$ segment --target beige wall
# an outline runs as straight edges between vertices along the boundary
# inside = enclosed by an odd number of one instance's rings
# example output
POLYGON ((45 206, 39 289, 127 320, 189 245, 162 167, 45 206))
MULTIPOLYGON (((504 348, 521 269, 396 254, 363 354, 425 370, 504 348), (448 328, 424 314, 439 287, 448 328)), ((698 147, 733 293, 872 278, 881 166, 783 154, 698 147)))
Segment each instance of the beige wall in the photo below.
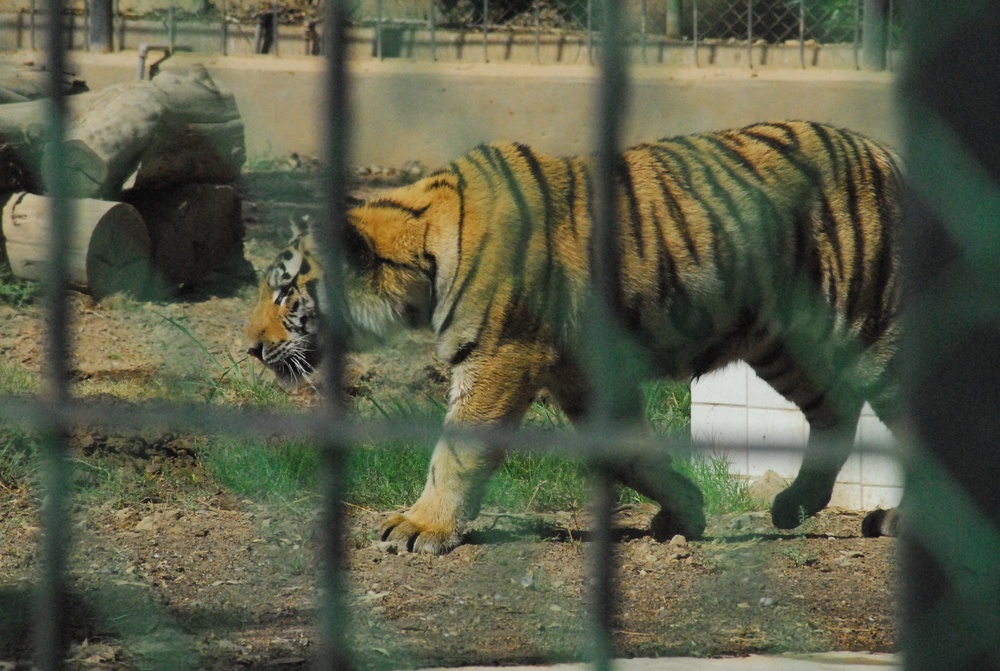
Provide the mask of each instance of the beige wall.
MULTIPOLYGON (((394 63, 374 61, 354 65, 353 100, 355 131, 352 164, 398 166, 414 158, 435 168, 483 141, 510 139, 530 143, 545 151, 562 154, 587 152, 590 145, 595 71, 590 67, 529 65, 394 63)), ((897 137, 891 74, 786 70, 767 72, 656 68, 633 70, 628 122, 623 139, 628 143, 694 131, 729 127, 767 119, 797 118, 833 122, 893 143, 897 137)), ((307 156, 320 154, 321 58, 213 57, 203 56, 176 56, 163 65, 180 68, 186 62, 203 62, 218 84, 234 92, 246 123, 248 153, 252 160, 284 157, 293 151, 307 156)), ((135 77, 136 56, 128 53, 107 55, 74 54, 78 74, 94 89, 135 77)))

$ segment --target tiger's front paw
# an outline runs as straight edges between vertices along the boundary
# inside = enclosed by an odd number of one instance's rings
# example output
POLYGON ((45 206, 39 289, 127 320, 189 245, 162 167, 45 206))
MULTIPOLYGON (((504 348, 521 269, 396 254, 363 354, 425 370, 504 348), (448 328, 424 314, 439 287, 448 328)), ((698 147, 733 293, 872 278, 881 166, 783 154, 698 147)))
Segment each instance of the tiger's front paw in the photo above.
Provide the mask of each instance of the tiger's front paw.
POLYGON ((440 555, 450 551, 460 543, 461 538, 454 525, 444 525, 422 524, 405 514, 396 514, 389 518, 381 527, 381 541, 379 545, 382 549, 392 552, 410 552, 440 555))

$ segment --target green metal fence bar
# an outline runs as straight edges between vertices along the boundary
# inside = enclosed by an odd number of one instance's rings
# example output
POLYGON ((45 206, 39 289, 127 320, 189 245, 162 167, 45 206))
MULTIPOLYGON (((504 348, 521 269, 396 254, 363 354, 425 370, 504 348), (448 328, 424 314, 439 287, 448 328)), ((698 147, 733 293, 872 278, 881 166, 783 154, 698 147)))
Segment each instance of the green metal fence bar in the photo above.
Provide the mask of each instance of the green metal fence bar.
POLYGON ((350 445, 344 441, 337 424, 346 417, 346 408, 340 391, 344 377, 344 360, 348 331, 343 291, 343 266, 340 245, 346 225, 347 168, 350 152, 349 80, 347 70, 347 46, 348 4, 346 0, 326 0, 325 12, 327 61, 325 84, 325 149, 327 165, 323 190, 327 197, 327 220, 313 231, 320 251, 324 269, 323 301, 327 308, 321 316, 321 346, 323 353, 322 381, 328 393, 318 414, 329 426, 320 446, 323 451, 321 486, 323 506, 318 533, 320 540, 320 575, 321 597, 319 625, 321 643, 319 668, 334 671, 345 671, 351 667, 347 632, 349 623, 345 592, 346 523, 344 502, 347 498, 347 452, 350 445))
POLYGON ((910 46, 901 83, 906 138, 905 155, 910 192, 903 260, 908 282, 905 351, 908 404, 914 441, 907 471, 907 518, 902 546, 904 580, 901 638, 907 670, 1000 669, 1000 464, 996 445, 1000 430, 1000 209, 1000 132, 995 124, 1000 92, 995 66, 1000 44, 1000 5, 986 0, 926 0, 907 5, 910 46))
MULTIPOLYGON (((623 10, 618 0, 604 0, 600 3, 602 36, 600 54, 594 144, 596 163, 593 221, 591 235, 591 257, 593 298, 586 336, 588 352, 586 358, 592 362, 591 379, 602 381, 594 386, 594 402, 587 419, 591 427, 607 426, 620 421, 623 392, 628 381, 622 379, 623 367, 618 359, 620 345, 616 335, 615 288, 622 260, 616 234, 618 217, 617 191, 621 160, 619 149, 628 79, 625 51, 623 10)), ((611 474, 611 464, 604 455, 591 460, 597 474, 593 501, 595 537, 591 560, 591 572, 594 583, 593 621, 594 625, 594 666, 599 671, 608 671, 613 653, 612 626, 615 603, 614 586, 614 564, 610 530, 614 495, 614 480, 611 474)))
POLYGON ((74 213, 69 197, 69 178, 61 154, 66 131, 67 106, 60 76, 65 71, 66 43, 59 19, 63 12, 63 0, 47 0, 46 63, 49 72, 46 115, 46 133, 52 150, 46 157, 43 177, 51 199, 49 218, 49 253, 44 283, 46 325, 43 397, 54 410, 42 431, 42 448, 44 453, 41 559, 41 572, 36 600, 36 654, 38 667, 44 671, 62 668, 68 642, 66 565, 71 538, 68 506, 69 490, 69 471, 67 457, 67 427, 62 411, 69 398, 69 378, 67 365, 69 352, 68 306, 65 292, 68 275, 68 249, 74 223, 74 213))

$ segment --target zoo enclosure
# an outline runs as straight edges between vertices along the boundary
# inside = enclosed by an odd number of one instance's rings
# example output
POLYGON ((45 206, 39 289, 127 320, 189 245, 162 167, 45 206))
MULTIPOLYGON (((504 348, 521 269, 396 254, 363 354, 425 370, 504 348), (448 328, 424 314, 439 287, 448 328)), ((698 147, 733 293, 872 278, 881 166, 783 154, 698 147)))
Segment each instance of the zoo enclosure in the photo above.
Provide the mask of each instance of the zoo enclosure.
MULTIPOLYGON (((901 37, 901 23, 896 0, 631 0, 623 3, 624 37, 639 64, 710 65, 751 67, 774 63, 786 67, 891 68, 901 37)), ((458 60, 594 63, 603 31, 593 0, 354 0, 349 11, 349 33, 353 57, 458 60)), ((73 0, 62 21, 68 48, 101 51, 149 48, 229 54, 319 55, 322 48, 322 3, 280 0, 241 5, 239 0, 223 0, 217 6, 202 2, 183 7, 184 0, 172 0, 169 5, 130 0, 73 0)), ((48 16, 38 0, 7 0, 9 8, 0 3, 6 34, 0 47, 36 49, 48 16)))
MULTIPOLYGON (((916 439, 909 469, 913 513, 904 544, 907 571, 904 620, 907 669, 1000 668, 996 644, 1000 630, 997 613, 1000 509, 995 483, 999 474, 994 444, 1000 428, 995 405, 1000 396, 1000 375, 994 375, 999 355, 996 221, 1000 220, 1000 139, 993 128, 993 112, 1000 103, 1000 85, 990 67, 1000 29, 1000 7, 967 2, 953 14, 950 2, 928 2, 915 20, 930 48, 916 60, 905 86, 912 186, 910 222, 920 234, 907 238, 905 253, 915 269, 912 291, 910 398, 916 439)), ((65 613, 67 541, 70 537, 66 433, 77 423, 137 428, 172 426, 217 433, 250 434, 261 432, 311 435, 321 443, 325 460, 325 513, 321 521, 325 595, 321 610, 324 668, 350 669, 343 617, 348 610, 342 600, 344 453, 359 436, 428 435, 428 427, 397 425, 357 427, 335 401, 301 418, 204 408, 138 407, 81 402, 69 393, 66 281, 66 246, 74 218, 67 195, 65 167, 56 159, 46 167, 53 199, 51 257, 46 285, 47 319, 45 393, 36 399, 4 398, 0 406, 5 421, 33 426, 46 436, 41 583, 36 597, 39 667, 60 669, 67 640, 65 613)), ((327 149, 330 167, 326 187, 330 204, 342 202, 350 135, 344 6, 329 1, 327 19, 329 41, 327 149)), ((620 123, 620 98, 627 75, 620 41, 611 39, 601 51, 600 117, 595 134, 599 170, 597 207, 598 221, 611 222, 613 210, 612 165, 620 123)), ((609 477, 599 477, 594 554, 595 658, 598 669, 609 669, 609 625, 614 602, 611 586, 609 477)), ((612 360, 599 361, 611 383, 600 397, 592 430, 564 439, 520 433, 508 437, 515 446, 528 449, 540 442, 581 445, 602 474, 609 455, 601 447, 624 438, 609 425, 616 375, 612 360)), ((65 136, 65 104, 58 74, 65 68, 65 43, 57 25, 52 25, 47 67, 53 74, 48 123, 56 147, 65 136)), ((344 224, 336 208, 330 208, 331 225, 318 228, 328 268, 338 268, 334 231, 344 224)), ((344 344, 341 310, 334 310, 326 327, 333 335, 328 355, 340 363, 344 344)), ((337 386, 343 369, 335 365, 326 370, 328 385, 337 386)), ((607 275, 608 258, 598 252, 598 286, 607 275)), ((609 334, 598 328, 592 335, 601 350, 609 334)), ((617 18, 612 10, 605 30, 614 33, 617 18)), ((51 13, 62 14, 61 0, 52 0, 51 13)), ((342 306, 331 281, 331 305, 342 306)), ((611 228, 598 226, 597 237, 605 239, 611 228)))

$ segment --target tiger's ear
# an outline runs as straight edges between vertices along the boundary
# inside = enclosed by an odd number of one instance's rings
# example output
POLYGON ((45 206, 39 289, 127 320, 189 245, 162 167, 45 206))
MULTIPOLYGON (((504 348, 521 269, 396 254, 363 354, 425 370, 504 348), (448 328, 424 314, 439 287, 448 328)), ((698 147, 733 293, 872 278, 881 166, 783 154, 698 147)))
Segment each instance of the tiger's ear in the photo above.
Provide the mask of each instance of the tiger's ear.
POLYGON ((297 218, 295 217, 290 217, 289 221, 292 234, 291 243, 309 233, 313 221, 309 215, 302 215, 297 218))

